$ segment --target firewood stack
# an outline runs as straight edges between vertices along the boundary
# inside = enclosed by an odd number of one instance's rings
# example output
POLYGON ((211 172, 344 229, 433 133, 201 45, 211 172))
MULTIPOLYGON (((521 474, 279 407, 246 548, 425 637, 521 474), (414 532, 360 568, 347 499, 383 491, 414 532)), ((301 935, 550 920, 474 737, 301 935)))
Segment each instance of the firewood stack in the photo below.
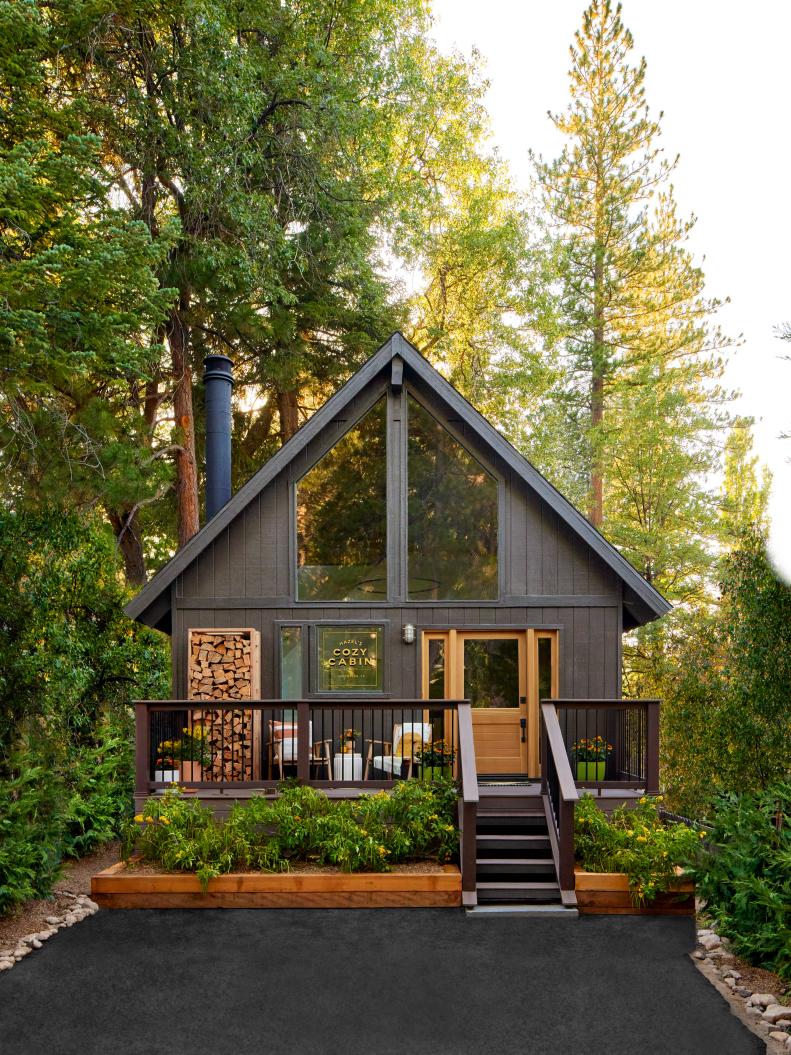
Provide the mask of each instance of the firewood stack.
MULTIPOLYGON (((259 694, 258 633, 252 629, 194 629, 189 632, 189 665, 188 674, 189 698, 193 700, 240 700, 257 698, 259 694)), ((204 769, 202 779, 209 781, 233 781, 257 779, 259 771, 256 749, 260 719, 252 710, 235 709, 229 710, 208 709, 192 712, 193 724, 203 724, 212 760, 210 765, 204 769)))

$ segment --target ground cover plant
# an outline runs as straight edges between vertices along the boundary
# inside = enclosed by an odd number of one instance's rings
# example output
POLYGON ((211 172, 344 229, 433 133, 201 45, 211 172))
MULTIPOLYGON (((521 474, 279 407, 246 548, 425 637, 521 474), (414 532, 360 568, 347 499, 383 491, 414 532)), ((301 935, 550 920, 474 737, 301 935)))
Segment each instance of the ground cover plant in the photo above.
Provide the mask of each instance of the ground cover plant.
POLYGON ((694 857, 704 833, 683 824, 663 822, 659 814, 662 797, 641 797, 634 806, 616 808, 609 817, 596 804, 592 796, 584 795, 577 804, 575 812, 575 840, 578 862, 584 870, 592 872, 618 872, 627 874, 632 901, 638 905, 652 901, 659 894, 671 890, 678 880, 677 867, 686 865, 694 857))
POLYGON ((717 799, 713 814, 713 829, 704 845, 694 871, 699 896, 705 900, 707 912, 715 922, 718 932, 731 939, 735 951, 746 959, 775 972, 786 981, 791 981, 791 783, 783 781, 758 794, 726 794, 717 799))
POLYGON ((296 862, 338 866, 344 871, 388 871, 394 863, 418 859, 446 861, 458 852, 458 832, 455 824, 457 792, 452 779, 431 781, 403 781, 389 793, 383 791, 346 800, 333 800, 317 789, 299 785, 283 786, 278 797, 255 796, 246 804, 236 803, 224 823, 216 820, 211 809, 173 788, 162 797, 148 800, 141 813, 125 826, 121 855, 127 861, 134 852, 144 861, 168 870, 195 872, 205 890, 211 877, 234 871, 286 871, 296 862))

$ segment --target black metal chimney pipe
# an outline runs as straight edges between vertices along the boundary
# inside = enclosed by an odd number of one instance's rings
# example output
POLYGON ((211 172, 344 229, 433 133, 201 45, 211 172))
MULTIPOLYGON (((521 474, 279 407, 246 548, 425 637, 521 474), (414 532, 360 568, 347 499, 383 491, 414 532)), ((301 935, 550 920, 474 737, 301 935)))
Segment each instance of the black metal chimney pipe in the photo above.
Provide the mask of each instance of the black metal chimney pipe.
POLYGON ((231 498, 231 448, 232 426, 231 397, 233 382, 233 364, 231 359, 221 354, 209 354, 204 360, 205 410, 206 415, 205 466, 206 477, 205 492, 206 521, 210 520, 231 498))

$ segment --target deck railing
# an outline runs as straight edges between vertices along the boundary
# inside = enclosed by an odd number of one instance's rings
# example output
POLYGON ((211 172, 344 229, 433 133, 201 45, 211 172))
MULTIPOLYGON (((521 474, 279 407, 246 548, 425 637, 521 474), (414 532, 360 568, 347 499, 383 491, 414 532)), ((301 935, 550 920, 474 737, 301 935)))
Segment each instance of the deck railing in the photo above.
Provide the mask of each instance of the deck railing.
POLYGON ((136 795, 140 799, 164 790, 174 781, 186 788, 233 794, 238 791, 275 789, 281 780, 290 776, 318 788, 372 791, 387 789, 402 779, 453 776, 458 781, 461 872, 465 903, 475 903, 475 849, 478 791, 469 701, 381 700, 346 700, 197 700, 136 701, 136 795))
POLYGON ((559 699, 551 701, 556 708, 562 735, 577 785, 591 789, 639 789, 653 795, 659 793, 659 700, 653 699, 644 700, 618 699, 605 700, 585 699, 579 700, 559 699), (598 736, 606 747, 601 776, 589 765, 578 772, 578 753, 574 747, 584 741, 595 741, 598 736))
POLYGON ((574 812, 580 789, 600 794, 621 790, 628 792, 640 791, 657 795, 659 787, 659 700, 543 700, 541 706, 542 796, 544 800, 551 843, 561 891, 570 898, 574 888, 574 812), (578 760, 584 753, 584 741, 595 741, 599 737, 604 757, 600 763, 601 772, 587 764, 578 766, 578 760))

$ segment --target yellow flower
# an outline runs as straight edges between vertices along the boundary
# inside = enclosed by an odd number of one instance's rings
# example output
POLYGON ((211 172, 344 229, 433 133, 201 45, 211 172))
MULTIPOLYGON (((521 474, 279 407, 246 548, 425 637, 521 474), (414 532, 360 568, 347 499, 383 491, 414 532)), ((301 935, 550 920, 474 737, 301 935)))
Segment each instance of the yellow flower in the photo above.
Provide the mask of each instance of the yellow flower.
POLYGON ((646 796, 642 796, 639 800, 640 803, 645 803, 646 801, 646 796))
POLYGON ((378 848, 378 853, 379 851, 380 856, 384 856, 388 854, 387 848, 382 845, 381 844, 378 848))
POLYGON ((664 801, 664 796, 662 795, 658 795, 655 800, 656 802, 660 802, 664 801))
POLYGON ((136 814, 134 817, 134 821, 137 822, 143 822, 144 818, 142 814, 136 814))
POLYGON ((145 823, 149 824, 154 823, 154 819, 150 817, 146 817, 145 819, 145 823))
POLYGON ((637 837, 637 841, 645 843, 647 841, 646 836, 641 835, 637 837))
POLYGON ((159 819, 163 824, 168 825, 171 823, 169 818, 165 816, 160 816, 159 819))
POLYGON ((447 832, 452 832, 454 829, 452 825, 446 825, 445 827, 444 825, 444 830, 449 831, 447 832))
POLYGON ((699 838, 701 839, 705 838, 705 832, 701 831, 699 833, 699 838))

